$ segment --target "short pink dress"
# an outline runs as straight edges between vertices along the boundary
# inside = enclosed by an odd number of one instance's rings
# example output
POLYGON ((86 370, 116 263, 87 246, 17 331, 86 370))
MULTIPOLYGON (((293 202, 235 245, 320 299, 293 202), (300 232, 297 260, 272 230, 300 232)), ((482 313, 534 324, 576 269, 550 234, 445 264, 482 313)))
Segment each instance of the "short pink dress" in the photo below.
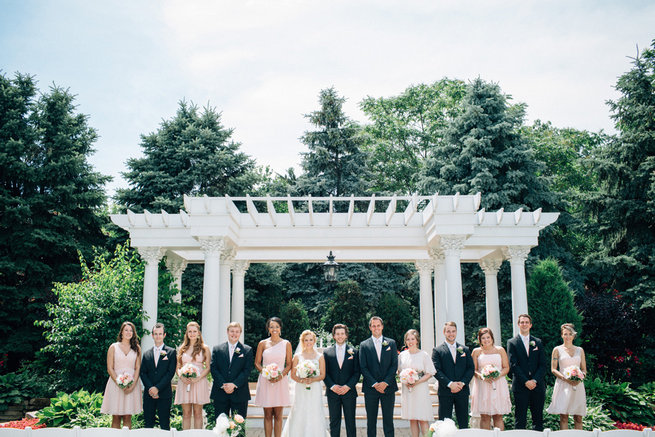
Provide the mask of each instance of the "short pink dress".
MULTIPOLYGON (((274 383, 269 382, 261 373, 257 383, 254 405, 267 408, 272 407, 291 406, 290 400, 289 383, 288 376, 285 376, 280 380, 274 383)), ((284 340, 271 347, 263 351, 262 358, 264 367, 272 363, 276 363, 281 372, 285 367, 286 354, 288 341, 284 340)))
MULTIPOLYGON (((547 409, 548 414, 562 414, 586 416, 586 395, 584 383, 580 383, 575 387, 564 381, 558 378, 554 385, 551 403, 547 409)), ((561 345, 556 347, 559 355, 559 370, 563 373, 564 369, 570 366, 581 366, 582 348, 576 347, 573 356, 570 356, 565 347, 561 345)))
MULTIPOLYGON (((491 383, 486 382, 474 377, 473 382, 471 401, 471 414, 476 416, 481 415, 496 415, 507 414, 511 412, 511 404, 510 395, 506 378, 502 377, 491 383)), ((481 370, 484 366, 489 364, 493 365, 500 371, 502 368, 502 359, 500 354, 488 354, 480 353, 477 358, 478 364, 478 369, 481 370)))
MULTIPOLYGON (((134 383, 139 385, 133 389, 129 394, 125 394, 124 390, 119 387, 116 382, 109 377, 106 385, 101 408, 101 413, 115 415, 133 415, 142 412, 142 394, 139 380, 134 383)), ((117 376, 126 373, 134 376, 136 367, 137 353, 132 349, 125 355, 117 342, 109 346, 114 348, 114 352, 113 369, 117 376)))
MULTIPOLYGON (((210 402, 210 391, 207 376, 204 376, 194 383, 192 384, 185 384, 179 379, 176 388, 174 404, 198 404, 203 405, 210 402)), ((190 351, 186 351, 182 356, 182 364, 183 366, 189 363, 193 364, 197 369, 197 373, 200 374, 203 370, 204 352, 200 352, 193 361, 190 351)))

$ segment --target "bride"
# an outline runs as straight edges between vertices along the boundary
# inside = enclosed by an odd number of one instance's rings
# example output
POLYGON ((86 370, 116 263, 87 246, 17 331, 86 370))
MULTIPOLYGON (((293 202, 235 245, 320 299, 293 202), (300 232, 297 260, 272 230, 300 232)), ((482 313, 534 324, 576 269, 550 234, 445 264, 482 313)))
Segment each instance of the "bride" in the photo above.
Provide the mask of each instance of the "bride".
POLYGON ((289 374, 295 383, 295 397, 289 415, 282 432, 282 437, 292 437, 316 435, 324 435, 328 436, 323 405, 323 390, 320 383, 325 377, 325 363, 323 355, 316 350, 316 336, 311 330, 304 330, 300 336, 300 342, 292 363, 292 369, 289 374), (302 367, 305 361, 311 362, 317 370, 317 375, 305 378, 298 376, 299 367, 302 367))

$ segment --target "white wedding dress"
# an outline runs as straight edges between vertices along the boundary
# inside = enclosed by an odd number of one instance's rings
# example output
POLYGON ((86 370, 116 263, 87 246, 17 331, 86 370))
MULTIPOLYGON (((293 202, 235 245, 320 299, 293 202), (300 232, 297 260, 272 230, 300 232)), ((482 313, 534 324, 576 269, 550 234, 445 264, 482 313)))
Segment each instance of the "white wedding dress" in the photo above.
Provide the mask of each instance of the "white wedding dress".
MULTIPOLYGON (((309 391, 306 384, 295 383, 294 391, 295 395, 291 409, 281 435, 282 437, 321 436, 323 435, 329 437, 327 429, 324 407, 324 403, 323 390, 321 382, 315 382, 310 385, 309 391)), ((320 355, 313 359, 307 361, 313 361, 318 369, 320 355)), ((300 354, 299 356, 299 364, 306 360, 300 354)))

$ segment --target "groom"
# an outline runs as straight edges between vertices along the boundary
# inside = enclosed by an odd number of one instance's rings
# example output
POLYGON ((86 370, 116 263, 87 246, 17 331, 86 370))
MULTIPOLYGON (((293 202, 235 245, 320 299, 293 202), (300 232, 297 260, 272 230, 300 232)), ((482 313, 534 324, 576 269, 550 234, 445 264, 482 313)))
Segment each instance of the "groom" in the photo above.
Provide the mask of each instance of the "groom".
POLYGON ((383 322, 379 316, 372 316, 369 322, 369 328, 372 334, 370 338, 361 343, 359 352, 360 368, 363 379, 362 389, 364 393, 367 418, 367 437, 376 437, 377 416, 379 403, 381 403, 384 437, 394 437, 393 415, 395 400, 395 393, 398 389, 395 378, 398 365, 398 354, 395 340, 382 336, 383 322))
POLYGON ((545 382, 544 378, 547 368, 546 356, 541 340, 531 335, 532 319, 528 314, 520 314, 518 320, 519 334, 507 342, 507 349, 511 372, 513 373, 512 388, 515 404, 515 429, 525 429, 527 424, 527 411, 529 406, 532 417, 533 430, 543 431, 543 409, 545 401, 545 382))
POLYGON ((326 392, 330 419, 330 437, 340 437, 342 407, 347 437, 355 437, 356 433, 355 416, 357 394, 356 385, 360 376, 360 370, 358 352, 352 346, 347 344, 348 334, 348 327, 343 324, 336 324, 331 331, 336 344, 326 349, 323 354, 325 359, 326 373, 324 382, 327 388, 326 392))
POLYGON ((432 350, 432 360, 437 371, 436 376, 438 383, 439 411, 438 410, 439 419, 451 418, 454 405, 458 427, 461 429, 468 428, 469 383, 474 373, 474 365, 469 348, 456 342, 457 327, 455 322, 450 321, 445 323, 444 330, 445 342, 432 350))

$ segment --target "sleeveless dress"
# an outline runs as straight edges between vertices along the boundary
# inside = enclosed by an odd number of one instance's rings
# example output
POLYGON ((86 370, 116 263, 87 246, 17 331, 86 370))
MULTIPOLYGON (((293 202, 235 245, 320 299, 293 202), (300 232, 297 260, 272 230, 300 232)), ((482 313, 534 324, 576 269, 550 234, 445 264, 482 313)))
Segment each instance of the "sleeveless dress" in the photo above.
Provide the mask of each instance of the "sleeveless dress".
MULTIPOLYGON (((199 404, 203 405, 210 402, 210 395, 209 384, 206 376, 201 378, 197 382, 188 385, 179 380, 177 384, 176 389, 174 404, 199 404), (189 386, 189 391, 187 391, 187 386, 189 386)), ((195 358, 195 362, 190 353, 192 351, 186 351, 182 356, 182 364, 183 366, 189 363, 193 364, 197 369, 199 375, 203 370, 204 352, 201 351, 195 358)))
MULTIPOLYGON (((295 385, 294 394, 294 401, 283 429, 281 436, 286 437, 309 436, 325 436, 329 437, 325 417, 323 393, 323 388, 321 382, 314 382, 308 386, 311 388, 307 390, 307 385, 292 381, 291 385, 295 385)), ((310 361, 314 363, 318 369, 320 354, 316 359, 307 360, 301 355, 299 355, 299 364, 305 361, 310 361)))
MULTIPOLYGON (((546 411, 551 414, 564 414, 586 416, 586 393, 583 381, 574 387, 561 379, 557 378, 553 389, 552 400, 546 411)), ((559 355, 559 369, 561 373, 564 369, 570 366, 580 366, 582 348, 576 347, 574 355, 570 356, 565 347, 561 345, 557 347, 559 355)))
MULTIPOLYGON (((289 380, 287 375, 280 380, 274 383, 269 382, 260 372, 257 384, 254 404, 258 406, 267 408, 271 407, 290 406, 289 380)), ((286 353, 288 341, 283 340, 274 345, 264 350, 262 356, 263 366, 273 363, 277 364, 281 372, 285 367, 286 353)))
MULTIPOLYGON (((133 383, 138 385, 128 395, 123 391, 110 376, 106 385, 101 408, 101 413, 115 415, 133 415, 142 412, 142 394, 139 380, 133 383)), ((134 377, 136 367, 137 353, 132 349, 125 355, 121 349, 118 342, 111 345, 114 349, 113 369, 117 376, 126 373, 130 374, 134 377)))
MULTIPOLYGON (((496 380, 493 384, 480 380, 474 376, 472 386, 471 415, 499 415, 511 413, 511 404, 510 395, 506 378, 502 377, 496 380)), ((500 354, 488 354, 480 353, 477 358, 478 370, 489 364, 493 365, 500 370, 502 369, 502 358, 500 354)))
MULTIPOLYGON (((404 384, 401 384, 401 418, 408 420, 434 421, 434 413, 430 397, 428 381, 427 381, 413 387, 410 392, 408 387, 404 384)), ((412 368, 417 371, 435 375, 436 370, 432 361, 426 351, 419 351, 413 354, 406 350, 401 352, 398 358, 398 372, 408 368, 412 368)))

